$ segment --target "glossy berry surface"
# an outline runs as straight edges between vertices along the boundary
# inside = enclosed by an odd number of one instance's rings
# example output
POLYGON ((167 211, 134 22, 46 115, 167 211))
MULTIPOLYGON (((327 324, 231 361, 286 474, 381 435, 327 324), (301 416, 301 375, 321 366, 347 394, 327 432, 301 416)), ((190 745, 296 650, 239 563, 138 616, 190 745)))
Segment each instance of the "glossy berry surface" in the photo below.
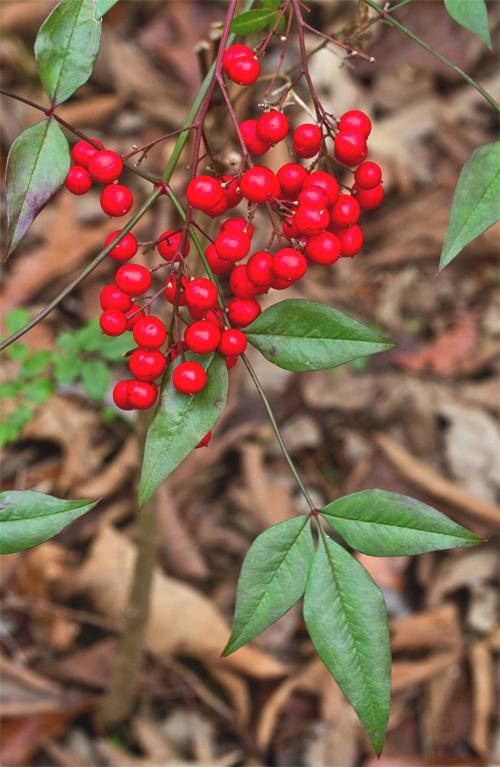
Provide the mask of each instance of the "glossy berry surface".
POLYGON ((252 298, 260 290, 249 279, 246 265, 239 265, 231 273, 229 282, 232 293, 238 298, 252 298))
POLYGON ((330 216, 327 209, 323 207, 311 206, 299 206, 294 217, 294 224, 299 235, 313 236, 326 228, 330 222, 330 216))
POLYGON ((71 159, 73 163, 88 169, 88 165, 90 160, 100 149, 104 149, 104 144, 98 139, 92 137, 92 141, 99 146, 99 149, 95 147, 89 142, 83 139, 76 142, 72 148, 71 153, 71 159))
POLYGON ((137 380, 133 380, 128 383, 128 400, 133 409, 144 410, 150 408, 155 404, 158 392, 157 388, 154 384, 137 380))
POLYGON ((209 443, 213 434, 210 430, 200 441, 196 447, 196 449, 206 447, 209 443))
POLYGON ((363 236, 361 228, 355 224, 345 229, 340 236, 340 247, 342 256, 347 257, 353 257, 362 249, 363 243, 363 236))
POLYGON ((275 276, 282 279, 290 281, 295 281, 301 279, 307 271, 307 261, 302 253, 291 248, 284 248, 277 251, 274 256, 273 269, 275 276))
POLYGON ((327 266, 336 262, 341 254, 339 238, 330 232, 323 232, 310 238, 306 244, 305 253, 309 260, 316 264, 327 266))
POLYGON ((148 269, 142 265, 134 264, 123 264, 117 271, 115 277, 117 286, 125 293, 130 296, 137 296, 141 295, 148 290, 151 284, 151 275, 148 269))
POLYGON ((222 332, 218 349, 221 354, 225 356, 238 356, 244 353, 248 343, 245 334, 240 330, 236 328, 229 328, 231 329, 226 329, 222 332))
POLYGON ((271 144, 275 144, 281 141, 288 135, 289 125, 287 117, 281 112, 277 110, 271 110, 261 115, 256 122, 257 130, 257 135, 261 141, 271 144))
POLYGON ((352 195, 342 194, 337 199, 330 211, 333 224, 340 226, 348 226, 354 224, 358 221, 360 213, 360 207, 358 201, 352 195))
POLYGON ((126 312, 132 305, 131 297, 125 293, 115 284, 111 284, 103 287, 100 293, 100 304, 102 309, 116 309, 122 312, 126 312))
POLYGON ((327 207, 329 203, 329 199, 325 190, 316 185, 308 185, 310 186, 305 186, 299 194, 297 198, 299 205, 312 206, 327 207))
POLYGON ((253 53, 251 55, 241 56, 233 59, 227 68, 227 75, 233 82, 239 85, 248 86, 254 84, 258 79, 260 72, 260 65, 253 53))
POLYGON ((330 174, 323 171, 314 171, 309 173, 305 179, 303 187, 304 191, 310 187, 320 187, 325 193, 328 200, 328 206, 334 203, 339 193, 339 185, 335 177, 330 174))
POLYGON ((280 190, 278 181, 274 173, 269 169, 263 166, 255 166, 245 172, 241 178, 240 187, 242 193, 245 198, 251 202, 262 204, 268 201, 271 197, 279 195, 280 190))
POLYGON ((104 150, 95 152, 91 157, 88 164, 88 168, 89 174, 93 181, 100 183, 111 183, 119 178, 123 170, 123 162, 121 156, 112 150, 104 150))
POLYGON ((227 174, 222 177, 222 186, 228 209, 234 207, 241 201, 242 197, 241 191, 239 189, 238 178, 227 174))
MULTIPOLYGON (((123 263, 129 260, 135 256, 138 250, 137 238, 129 231, 110 251, 107 255, 114 260, 123 263)), ((111 244, 116 237, 122 232, 118 229, 110 233, 106 239, 104 245, 106 247, 111 244)))
POLYGON ((217 303, 217 290, 213 284, 209 279, 201 277, 202 278, 196 278, 188 282, 185 289, 186 299, 189 306, 201 310, 205 310, 209 309, 217 303))
POLYGON ((363 210, 371 210, 380 206, 384 198, 384 188, 381 183, 370 189, 363 189, 354 187, 356 195, 356 199, 363 210))
POLYGON ((151 350, 140 348, 133 351, 129 359, 129 369, 135 379, 147 382, 152 382, 162 375, 166 367, 166 358, 162 353, 156 350, 151 350))
MULTIPOLYGON (((180 250, 183 237, 182 232, 169 229, 160 234, 158 238, 157 251, 162 258, 168 262, 176 261, 180 261, 180 250)), ((185 258, 189 253, 190 248, 189 239, 185 238, 183 253, 185 258)))
POLYGON ((280 168, 277 173, 277 177, 283 192, 289 195, 296 195, 300 192, 307 177, 308 173, 304 167, 296 163, 287 163, 280 168))
POLYGON ((205 175, 201 175, 192 179, 189 183, 186 190, 186 197, 189 203, 193 208, 206 211, 216 206, 221 203, 225 203, 224 193, 220 182, 212 176, 205 175))
POLYGON ((260 156, 267 152, 271 146, 271 142, 260 137, 257 133, 257 119, 249 119, 240 123, 239 127, 245 145, 249 152, 255 156, 260 156))
POLYGON ((194 352, 200 354, 207 354, 216 350, 219 344, 221 332, 218 326, 211 322, 204 320, 200 320, 194 322, 186 328, 184 335, 184 340, 188 348, 194 352))
POLYGON ((354 177, 356 185, 360 188, 367 189, 371 189, 377 186, 382 181, 382 172, 380 167, 377 163, 370 161, 361 164, 355 171, 354 177))
POLYGON ((258 302, 254 299, 245 299, 235 298, 230 300, 227 306, 229 322, 233 325, 241 327, 245 327, 255 320, 261 312, 261 308, 258 302))
POLYGON ((205 256, 212 272, 217 276, 222 276, 229 273, 232 267, 231 263, 226 259, 222 259, 218 253, 214 245, 210 245, 205 250, 205 256))
POLYGON ((138 320, 135 324, 133 330, 133 336, 136 343, 140 346, 149 349, 156 349, 162 346, 166 340, 167 336, 167 332, 164 324, 159 318, 152 316, 147 316, 138 320))
POLYGON ((116 309, 105 309, 101 315, 99 320, 101 329, 106 335, 115 336, 121 335, 127 328, 127 322, 124 314, 116 309))
POLYGON ((342 115, 338 125, 339 130, 344 131, 354 131, 360 133, 366 140, 371 132, 371 122, 367 115, 360 110, 349 110, 342 115))
POLYGON ((348 166, 352 166, 360 164, 366 158, 367 150, 365 139, 361 133, 353 131, 341 131, 335 136, 334 145, 334 154, 336 159, 340 162, 348 166))
POLYGON ((248 278, 256 287, 270 288, 273 276, 273 257, 268 251, 258 251, 251 256, 246 265, 248 278))
POLYGON ((100 198, 101 209, 108 215, 114 217, 119 217, 124 215, 129 212, 133 204, 133 196, 131 192, 126 186, 118 184, 110 184, 103 189, 100 198))
MULTIPOLYGON (((164 283, 164 295, 168 302, 173 305, 175 303, 177 291, 177 276, 175 275, 166 279, 164 283)), ((177 298, 177 306, 185 306, 187 302, 185 294, 185 287, 187 284, 187 278, 182 274, 181 280, 181 284, 177 298)))
POLYGON ((80 196, 87 193, 90 189, 92 185, 92 181, 86 169, 78 165, 74 165, 70 167, 67 177, 65 180, 65 186, 72 194, 80 196))
POLYGON ((322 134, 321 130, 317 125, 310 123, 305 123, 298 126, 295 130, 293 136, 293 147, 294 151, 299 157, 308 158, 315 156, 320 151, 322 140, 322 134))
POLYGON ((229 66, 237 59, 243 57, 251 57, 254 55, 252 50, 247 45, 241 44, 235 44, 228 46, 224 53, 222 65, 223 71, 228 75, 229 66))
POLYGON ((116 383, 116 385, 114 386, 112 395, 115 405, 122 410, 131 410, 134 408, 130 402, 129 393, 129 387, 131 382, 127 380, 123 380, 116 383))
POLYGON ((217 252, 221 259, 225 259, 234 263, 240 260, 246 256, 250 249, 250 237, 246 232, 236 230, 226 229, 219 234, 216 239, 214 245, 217 252))
POLYGON ((197 393, 203 389, 206 383, 206 374, 204 368, 198 363, 194 361, 186 361, 178 364, 174 370, 172 376, 172 382, 175 389, 181 393, 188 395, 192 395, 197 393))
POLYGON ((238 231, 245 231, 251 239, 254 232, 254 228, 253 224, 249 223, 242 217, 231 217, 224 221, 221 227, 221 231, 231 230, 238 231))

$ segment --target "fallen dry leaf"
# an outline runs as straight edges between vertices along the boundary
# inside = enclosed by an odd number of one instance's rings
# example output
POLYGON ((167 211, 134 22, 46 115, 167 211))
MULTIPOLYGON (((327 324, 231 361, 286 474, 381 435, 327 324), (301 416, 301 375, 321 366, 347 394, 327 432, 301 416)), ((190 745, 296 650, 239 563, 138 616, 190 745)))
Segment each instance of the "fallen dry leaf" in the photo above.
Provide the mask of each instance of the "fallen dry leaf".
POLYGON ((475 320, 469 313, 457 319, 453 327, 443 333, 433 341, 423 346, 417 351, 411 354, 398 354, 396 358, 397 364, 404 369, 414 373, 417 372, 430 371, 441 377, 450 377, 459 374, 464 366, 475 353, 479 343, 478 334, 475 320))

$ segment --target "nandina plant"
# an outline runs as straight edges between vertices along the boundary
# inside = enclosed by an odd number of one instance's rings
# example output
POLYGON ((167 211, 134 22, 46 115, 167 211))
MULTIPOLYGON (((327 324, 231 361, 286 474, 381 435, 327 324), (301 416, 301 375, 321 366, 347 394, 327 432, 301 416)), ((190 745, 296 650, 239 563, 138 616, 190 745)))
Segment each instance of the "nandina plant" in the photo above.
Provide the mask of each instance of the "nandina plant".
MULTIPOLYGON (((211 431, 224 409, 230 372, 237 363, 243 365, 257 387, 290 470, 310 511, 266 530, 253 543, 241 568, 232 633, 222 654, 237 651, 302 599, 305 624, 315 649, 355 709, 377 753, 382 751, 389 715, 391 654, 386 609, 380 590, 355 556, 356 551, 373 556, 399 556, 477 544, 480 538, 420 501, 377 488, 339 498, 317 509, 288 452, 269 403, 245 351, 249 343, 275 365, 294 372, 327 369, 390 349, 394 344, 372 328, 330 306, 286 297, 262 311, 258 297, 272 291, 286 291, 312 269, 333 269, 340 258, 355 258, 363 246, 362 218, 384 202, 383 169, 369 157, 370 117, 359 107, 335 116, 324 109, 309 72, 305 30, 318 35, 323 43, 340 47, 348 57, 374 60, 355 46, 356 33, 343 42, 309 26, 300 0, 249 0, 244 11, 235 16, 236 0, 229 0, 215 59, 197 94, 161 179, 143 170, 142 162, 156 141, 122 155, 58 117, 57 109, 90 77, 99 48, 102 17, 118 0, 61 0, 39 29, 34 51, 49 106, 38 105, 19 95, 5 93, 43 112, 46 117, 20 135, 10 150, 7 169, 7 254, 12 254, 40 210, 58 190, 80 196, 99 184, 102 213, 113 219, 126 217, 135 204, 126 179, 132 172, 151 182, 151 193, 131 217, 109 233, 101 252, 46 308, 1 343, 4 349, 31 329, 106 258, 117 262, 114 283, 102 287, 100 325, 103 335, 128 339, 129 378, 116 382, 112 396, 118 409, 151 411, 138 490, 138 507, 149 503, 158 487, 194 449, 209 446, 211 431), (153 243, 160 262, 150 269, 135 260, 142 247, 131 230, 161 196, 168 199, 177 213, 177 227, 158 233, 153 243), (215 94, 222 96, 240 160, 227 165, 213 151, 206 122, 215 94), (253 100, 254 116, 240 123, 235 112, 234 94, 259 82, 265 68, 268 82, 263 107, 253 100), (192 145, 189 163, 191 177, 181 200, 169 184, 189 140, 192 145), (266 151, 284 141, 291 157, 275 174, 265 163, 266 151), (285 52, 296 34, 300 55, 297 62, 284 71, 285 52), (276 71, 268 72, 265 54, 276 41, 281 48, 276 71), (267 247, 256 250, 252 240, 267 220, 267 247), (295 93, 299 81, 308 87, 309 105, 295 93), (199 258, 206 275, 194 277, 193 265, 199 258), (251 35, 250 40, 235 42, 235 36, 251 35)), ((470 240, 497 220, 498 144, 476 149, 462 172, 453 207, 441 265, 447 265, 470 240)), ((96 501, 68 501, 28 491, 9 491, 1 494, 1 552, 15 552, 42 542, 94 507, 96 501)), ((482 0, 470 5, 445 1, 455 19, 489 43, 486 9, 482 0)), ((357 35, 376 22, 390 23, 446 63, 444 58, 392 18, 393 9, 364 0, 376 15, 361 14, 357 35)), ((496 111, 496 101, 462 72, 496 111)))

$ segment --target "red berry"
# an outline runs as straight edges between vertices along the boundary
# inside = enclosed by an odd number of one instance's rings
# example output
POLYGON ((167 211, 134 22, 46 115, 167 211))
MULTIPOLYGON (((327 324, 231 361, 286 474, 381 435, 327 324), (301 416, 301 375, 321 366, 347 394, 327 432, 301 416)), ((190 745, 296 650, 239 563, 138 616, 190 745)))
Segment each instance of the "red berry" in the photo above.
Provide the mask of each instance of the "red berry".
POLYGON ((142 265, 134 264, 125 264, 118 268, 115 277, 116 283, 121 290, 128 295, 133 296, 137 296, 141 295, 148 290, 151 284, 151 275, 148 269, 142 265))
MULTIPOLYGON (((177 276, 173 275, 165 280, 164 285, 164 295, 169 303, 173 304, 175 303, 177 288, 177 276)), ((185 288, 187 281, 186 277, 182 274, 181 279, 181 286, 177 298, 178 306, 186 306, 185 288)))
POLYGON ((330 232, 323 232, 310 238, 306 244, 305 253, 309 259, 314 263, 327 266, 335 263, 341 255, 339 239, 335 235, 330 232))
POLYGON ((222 311, 219 306, 215 306, 211 309, 207 310, 202 310, 192 307, 188 307, 189 312, 191 316, 194 320, 201 320, 203 319, 216 325, 220 328, 223 326, 223 316, 222 311))
POLYGON ((360 213, 360 206, 357 200, 352 195, 344 194, 340 194, 333 206, 330 210, 331 220, 336 226, 348 226, 354 224, 358 221, 360 213))
POLYGON ((305 123, 298 126, 295 130, 293 136, 293 147, 294 151, 299 157, 308 158, 315 156, 320 151, 322 140, 322 134, 321 130, 316 124, 305 123))
POLYGON ((210 430, 200 441, 196 447, 196 449, 204 447, 208 445, 210 441, 212 436, 212 432, 210 430))
POLYGON ((125 316, 127 320, 127 330, 132 332, 136 323, 145 316, 145 311, 135 304, 132 304, 131 308, 127 312, 126 310, 125 316))
POLYGON ((209 309, 217 303, 217 290, 213 283, 208 278, 195 278, 187 283, 185 290, 188 306, 203 310, 209 309))
POLYGON ((233 368, 236 364, 238 360, 238 357, 230 356, 226 356, 226 368, 229 370, 233 368))
POLYGON ((214 245, 217 252, 221 259, 225 259, 234 263, 245 257, 249 252, 251 243, 249 235, 245 232, 236 230, 226 229, 219 234, 216 239, 214 245))
POLYGON ((330 216, 327 209, 315 206, 299 206, 294 217, 294 222, 297 232, 304 235, 309 236, 317 234, 326 228, 330 221, 330 216))
POLYGON ((355 186, 353 188, 356 194, 355 198, 358 202, 360 207, 364 210, 371 210, 380 206, 384 198, 384 189, 381 183, 371 189, 362 189, 355 186))
POLYGON ((222 65, 223 71, 228 75, 228 69, 230 64, 236 60, 237 58, 253 56, 253 51, 247 46, 243 44, 233 44, 226 49, 224 53, 222 65))
POLYGON ((273 270, 276 277, 291 281, 296 281, 302 278, 306 272, 307 268, 307 261, 302 253, 291 248, 284 248, 277 251, 274 256, 273 265, 273 270))
POLYGON ((304 182, 304 190, 313 186, 320 187, 326 194, 328 198, 328 205, 332 205, 339 193, 339 185, 336 179, 330 174, 323 171, 314 171, 308 175, 304 182))
POLYGON ((296 163, 289 163, 282 166, 277 173, 277 177, 283 192, 291 196, 296 196, 303 186, 308 174, 307 170, 302 166, 296 163))
POLYGON ((277 110, 270 110, 260 116, 256 122, 257 135, 261 141, 266 142, 273 145, 283 140, 288 135, 289 125, 287 117, 281 112, 277 110))
POLYGON ((186 361, 180 363, 174 370, 172 376, 172 382, 175 389, 183 394, 192 395, 197 393, 203 389, 206 383, 206 374, 204 369, 199 363, 192 361, 186 361))
POLYGON ((133 376, 140 381, 151 382, 155 380, 164 373, 166 365, 166 358, 162 353, 156 350, 151 350, 139 348, 132 353, 129 359, 129 368, 133 376))
POLYGON ((245 172, 241 179, 240 185, 241 191, 244 197, 251 202, 258 203, 264 203, 274 196, 278 196, 280 192, 279 183, 274 173, 269 169, 263 166, 255 166, 245 172))
POLYGON ((232 268, 231 262, 225 259, 221 259, 214 245, 210 245, 205 250, 205 256, 210 267, 210 268, 215 275, 220 276, 224 275, 230 272, 232 268))
POLYGON ((109 184, 118 179, 123 170, 123 162, 121 156, 112 150, 108 150, 104 149, 93 154, 89 160, 88 165, 89 174, 93 181, 109 184))
POLYGON ((328 195, 321 187, 313 185, 305 186, 299 194, 297 198, 299 205, 312 206, 327 207, 328 203, 328 195))
POLYGON ((266 251, 258 251, 251 256, 246 265, 247 275, 250 280, 256 287, 268 289, 271 285, 273 277, 273 256, 266 251))
POLYGON ((155 404, 157 397, 157 388, 154 384, 142 381, 134 380, 130 380, 128 387, 128 399, 132 407, 139 410, 147 409, 151 407, 155 404))
POLYGON ((363 189, 371 189, 377 186, 382 181, 382 172, 380 166, 374 162, 369 161, 361 164, 356 170, 354 175, 355 181, 357 186, 363 189))
POLYGON ((252 224, 248 222, 242 217, 233 217, 224 221, 220 227, 220 231, 232 230, 239 231, 245 231, 251 239, 254 232, 254 228, 252 224))
POLYGON ((167 338, 167 332, 164 323, 158 318, 154 316, 148 316, 140 319, 135 323, 133 330, 134 339, 138 345, 142 347, 155 349, 161 347, 167 338))
POLYGON ((257 119, 249 119, 242 122, 239 126, 242 137, 246 147, 250 153, 256 156, 262 155, 268 151, 272 142, 264 140, 257 135, 257 119))
POLYGON ((371 132, 371 122, 367 115, 360 110, 349 110, 343 114, 338 125, 339 131, 354 131, 360 133, 366 140, 371 132))
POLYGON ((204 211, 209 217, 214 218, 218 217, 222 215, 227 211, 228 207, 228 203, 225 196, 224 196, 222 200, 215 206, 204 211))
POLYGON ((360 164, 366 157, 367 152, 366 141, 364 137, 361 133, 350 130, 348 131, 341 131, 335 136, 334 145, 334 154, 336 159, 345 165, 352 166, 360 164))
MULTIPOLYGON (((174 261, 174 256, 176 256, 175 261, 180 261, 180 249, 183 237, 182 232, 169 229, 159 235, 158 239, 157 250, 161 257, 168 262, 174 261)), ((189 239, 186 237, 183 252, 184 258, 188 255, 190 248, 189 239)))
POLYGON ((119 217, 126 214, 131 208, 133 204, 133 196, 131 192, 126 186, 118 184, 110 184, 103 189, 100 198, 101 209, 108 215, 114 217, 119 217))
POLYGON ((194 322, 186 328, 184 335, 184 340, 189 349, 198 354, 207 354, 213 352, 218 347, 221 336, 221 331, 217 325, 209 321, 204 320, 200 320, 194 322))
POLYGON ((121 335, 127 328, 127 321, 123 313, 116 309, 105 309, 101 315, 99 320, 101 329, 106 335, 115 336, 121 335))
POLYGON ((227 68, 227 74, 230 79, 237 84, 247 86, 254 84, 258 79, 260 72, 260 65, 253 53, 251 55, 241 56, 232 60, 227 68))
POLYGON ((133 406, 130 404, 129 396, 130 380, 124 380, 116 383, 114 387, 112 395, 115 405, 122 410, 131 410, 133 406))
POLYGON ((340 247, 342 256, 347 257, 353 257, 360 251, 363 245, 363 236, 361 228, 357 225, 352 225, 345 229, 343 233, 339 236, 340 242, 340 247))
POLYGON ((128 310, 132 306, 132 302, 129 296, 114 284, 110 284, 103 287, 100 293, 100 305, 103 310, 110 309, 115 309, 124 312, 128 310))
POLYGON ((242 198, 242 195, 239 189, 238 178, 227 174, 223 176, 223 188, 226 202, 228 208, 232 208, 238 205, 242 198))
POLYGON ((245 299, 235 298, 230 300, 227 307, 228 311, 228 318, 231 324, 236 326, 245 327, 255 320, 261 312, 261 308, 258 302, 254 299, 245 299))
POLYGON ((226 329, 222 332, 218 349, 219 353, 225 356, 234 356, 236 357, 244 353, 248 343, 245 334, 240 330, 236 328, 229 328, 231 329, 226 329))
POLYGON ((65 180, 65 187, 73 194, 78 195, 82 195, 88 192, 92 185, 91 179, 86 169, 78 165, 74 165, 70 167, 67 177, 65 180))
MULTIPOLYGON (((88 168, 89 161, 99 150, 89 142, 82 139, 75 143, 71 151, 71 157, 73 164, 88 168)), ((104 144, 99 140, 95 138, 91 140, 101 148, 99 149, 104 149, 104 144)))
POLYGON ((206 211, 225 201, 224 192, 219 181, 211 176, 205 175, 201 175, 192 179, 189 183, 186 190, 186 197, 189 203, 193 208, 206 211))
POLYGON ((246 265, 239 265, 231 273, 229 282, 231 290, 236 297, 241 298, 253 298, 260 290, 249 280, 246 265))
MULTIPOLYGON (((108 256, 114 260, 122 263, 127 261, 134 257, 138 250, 138 245, 137 240, 134 235, 129 232, 109 251, 108 256)), ((109 234, 104 243, 105 247, 109 246, 121 232, 121 230, 116 230, 109 234)))
POLYGON ((288 289, 291 284, 290 280, 279 277, 275 275, 273 279, 271 287, 276 290, 281 290, 288 289))

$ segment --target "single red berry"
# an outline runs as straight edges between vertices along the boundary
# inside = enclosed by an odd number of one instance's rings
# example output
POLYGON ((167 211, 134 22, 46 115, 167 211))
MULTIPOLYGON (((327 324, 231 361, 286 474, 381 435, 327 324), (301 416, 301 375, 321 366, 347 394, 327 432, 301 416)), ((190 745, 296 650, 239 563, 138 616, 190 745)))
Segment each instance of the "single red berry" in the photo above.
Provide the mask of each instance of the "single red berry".
POLYGON ((366 141, 364 137, 361 133, 350 130, 348 131, 339 131, 335 137, 334 142, 334 153, 335 157, 339 162, 349 166, 353 166, 358 165, 366 159, 367 152, 366 141))
POLYGON ((116 309, 107 309, 102 312, 99 320, 101 329, 106 335, 115 336, 121 335, 127 328, 127 321, 123 313, 116 309))
POLYGON ((221 329, 224 323, 222 311, 219 306, 215 306, 208 310, 201 310, 196 308, 192 307, 188 307, 189 313, 194 320, 205 320, 214 324, 221 329))
POLYGON ((203 389, 206 383, 206 374, 204 369, 199 363, 192 361, 180 362, 174 370, 172 376, 172 382, 175 389, 180 392, 187 395, 194 395, 203 389))
POLYGON ((222 200, 215 206, 204 211, 208 216, 212 218, 216 218, 224 214, 228 209, 228 203, 225 195, 222 200))
POLYGON ((191 179, 186 190, 186 197, 189 203, 193 208, 206 211, 225 201, 224 192, 219 181, 211 176, 205 175, 201 175, 191 179))
POLYGON ((246 265, 239 265, 231 273, 229 282, 232 293, 239 298, 252 298, 259 292, 259 288, 254 285, 248 278, 247 269, 246 265))
POLYGON ((328 200, 328 205, 333 204, 339 193, 339 185, 335 177, 328 173, 319 170, 309 173, 305 180, 303 188, 306 189, 313 186, 320 187, 326 193, 328 200))
MULTIPOLYGON (((159 235, 158 239, 157 250, 159 254, 166 262, 173 262, 176 255, 175 261, 180 261, 180 252, 183 236, 182 232, 169 229, 159 235)), ((184 258, 188 255, 190 248, 189 240, 186 236, 183 251, 184 258)))
POLYGON ((239 127, 245 145, 249 152, 255 156, 260 156, 266 153, 269 149, 271 145, 271 142, 264 140, 257 135, 257 119, 249 119, 240 123, 239 127))
POLYGON ((184 340, 189 349, 198 354, 207 354, 216 350, 219 344, 221 336, 221 331, 217 325, 209 321, 204 320, 200 320, 194 322, 186 328, 184 335, 184 340))
MULTIPOLYGON (((95 147, 89 142, 82 139, 75 143, 71 151, 71 158, 73 163, 88 169, 89 160, 100 150, 95 147)), ((92 138, 93 142, 98 145, 100 149, 104 149, 104 144, 98 139, 92 138)))
POLYGON ((260 65, 253 53, 249 56, 243 56, 233 59, 227 68, 227 75, 232 81, 239 85, 248 86, 254 84, 258 79, 260 72, 260 65))
MULTIPOLYGON (((176 299, 177 287, 177 275, 172 275, 164 281, 164 295, 169 303, 174 304, 176 299)), ((181 277, 181 284, 178 296, 177 297, 177 302, 178 306, 185 306, 187 302, 185 294, 185 287, 187 284, 187 279, 183 274, 181 277)))
POLYGON ((91 179, 86 169, 78 165, 72 165, 70 168, 67 176, 65 180, 65 186, 71 193, 79 196, 87 193, 90 189, 92 185, 91 179))
POLYGON ((112 150, 105 150, 98 151, 90 157, 88 164, 88 171, 93 181, 109 184, 118 179, 123 171, 123 162, 121 156, 112 150))
POLYGON ((166 358, 162 353, 156 350, 151 350, 139 348, 132 353, 129 359, 129 368, 135 379, 146 382, 152 382, 162 375, 166 367, 166 358))
POLYGON ((158 390, 154 384, 137 380, 130 380, 128 388, 128 399, 133 409, 144 410, 150 408, 155 404, 157 397, 158 390))
POLYGON ((223 58, 222 67, 225 74, 229 74, 228 70, 231 63, 235 60, 242 57, 250 57, 254 55, 252 50, 247 46, 243 44, 233 44, 226 49, 224 53, 223 58))
POLYGON ((326 208, 329 203, 327 194, 321 187, 313 185, 305 186, 299 194, 297 198, 299 205, 324 207, 326 208))
POLYGON ((117 407, 122 410, 131 410, 132 408, 129 397, 129 389, 130 381, 124 380, 116 383, 113 389, 113 393, 112 394, 114 402, 117 407))
POLYGON ((148 290, 151 284, 151 275, 148 269, 144 266, 136 264, 125 264, 118 268, 115 277, 116 283, 123 292, 130 296, 137 296, 141 295, 148 290))
POLYGON ((232 208, 238 205, 242 198, 242 194, 239 188, 238 178, 225 173, 223 177, 223 182, 222 186, 224 191, 225 198, 228 208, 232 208))
POLYGON ((145 316, 144 310, 135 304, 132 304, 131 308, 125 312, 125 316, 127 320, 127 330, 132 332, 136 323, 145 316))
POLYGON ((273 196, 278 197, 280 192, 279 183, 274 173, 269 169, 263 166, 255 166, 246 171, 241 178, 240 187, 242 193, 245 198, 251 202, 258 203, 264 203, 270 200, 273 196))
POLYGON ((377 163, 369 161, 361 164, 355 171, 354 177, 357 187, 364 189, 371 189, 377 186, 382 181, 382 172, 380 167, 377 163))
POLYGON ((281 278, 276 275, 274 275, 271 287, 276 290, 281 290, 288 289, 292 284, 290 280, 281 278))
POLYGON ((278 170, 277 175, 282 191, 288 195, 295 197, 301 190, 309 172, 302 166, 296 163, 289 163, 284 165, 278 170))
POLYGON ((303 277, 307 270, 307 261, 302 253, 291 248, 282 248, 275 253, 273 263, 273 270, 275 275, 279 278, 288 280, 291 282, 297 281, 303 277))
POLYGON ((210 441, 212 436, 212 432, 210 430, 200 441, 196 447, 196 449, 204 447, 208 445, 210 441))
POLYGON ((366 140, 371 132, 371 122, 367 115, 362 110, 349 110, 343 114, 338 125, 339 131, 355 131, 361 134, 366 140))
POLYGON ((154 316, 147 316, 138 320, 135 324, 133 331, 134 339, 139 346, 151 349, 156 349, 162 346, 167 337, 167 332, 164 323, 158 318, 154 316))
POLYGON ((317 234, 327 228, 330 221, 330 216, 326 208, 314 206, 299 206, 294 217, 294 222, 297 232, 301 235, 311 236, 317 234))
POLYGON ((251 243, 249 235, 245 232, 236 230, 226 229, 221 232, 217 237, 214 244, 216 250, 221 259, 225 259, 233 263, 237 262, 246 256, 249 252, 251 243))
POLYGON ((190 307, 194 307, 201 310, 205 310, 209 309, 217 303, 217 289, 209 279, 201 277, 202 278, 196 278, 188 282, 185 289, 187 303, 190 307))
POLYGON ((232 230, 239 231, 244 231, 252 238, 254 231, 254 225, 248 222, 242 217, 233 217, 225 220, 220 227, 220 231, 232 230))
POLYGON ((340 194, 330 210, 331 220, 336 226, 348 226, 354 224, 358 221, 360 213, 360 206, 356 198, 348 194, 340 194))
POLYGON ((226 362, 226 368, 229 370, 233 368, 236 364, 238 361, 238 357, 232 356, 226 356, 225 360, 226 362))
POLYGON ((126 186, 118 184, 110 184, 103 189, 100 198, 101 209, 108 215, 114 217, 119 217, 124 215, 129 212, 133 204, 133 196, 131 192, 126 186))
POLYGON ((248 343, 245 334, 240 330, 236 328, 229 328, 231 329, 226 329, 222 332, 218 349, 219 353, 225 356, 237 357, 245 352, 248 343))
POLYGON ((332 232, 323 232, 308 239, 305 250, 307 257, 314 263, 322 265, 330 265, 336 262, 341 255, 339 239, 332 232))
POLYGON ((342 256, 347 257, 353 257, 362 249, 363 243, 363 236, 361 228, 356 224, 346 228, 340 236, 340 247, 342 256))
POLYGON ((205 249, 205 256, 212 272, 217 276, 222 276, 230 272, 232 268, 231 262, 225 259, 221 259, 214 245, 212 244, 205 249))
MULTIPOLYGON (((109 251, 108 256, 114 260, 123 263, 129 260, 135 256, 138 250, 138 241, 132 233, 129 232, 109 251)), ((111 244, 122 231, 118 229, 109 234, 104 243, 105 247, 111 244)))
POLYGON ((384 198, 384 188, 381 183, 371 189, 365 189, 357 188, 355 184, 353 188, 356 195, 355 199, 358 201, 360 207, 364 210, 371 210, 380 206, 384 198))
POLYGON ((115 309, 125 313, 132 305, 132 302, 129 296, 114 284, 110 284, 103 287, 100 293, 100 305, 103 310, 110 309, 115 309))
POLYGON ((271 285, 273 277, 273 257, 268 251, 257 251, 251 256, 246 265, 247 275, 250 281, 259 288, 269 289, 271 285))
POLYGON ((247 299, 234 298, 230 300, 227 306, 229 322, 233 325, 241 327, 245 327, 254 321, 261 312, 261 308, 259 304, 256 300, 251 298, 247 299))
POLYGON ((321 130, 317 125, 310 123, 305 123, 298 126, 295 130, 293 136, 293 150, 299 157, 308 158, 315 156, 320 151, 322 140, 322 134, 321 130))
POLYGON ((288 135, 289 125, 287 117, 281 112, 277 110, 271 110, 264 113, 258 118, 256 127, 257 131, 257 135, 261 141, 267 142, 273 145, 283 140, 288 135))

